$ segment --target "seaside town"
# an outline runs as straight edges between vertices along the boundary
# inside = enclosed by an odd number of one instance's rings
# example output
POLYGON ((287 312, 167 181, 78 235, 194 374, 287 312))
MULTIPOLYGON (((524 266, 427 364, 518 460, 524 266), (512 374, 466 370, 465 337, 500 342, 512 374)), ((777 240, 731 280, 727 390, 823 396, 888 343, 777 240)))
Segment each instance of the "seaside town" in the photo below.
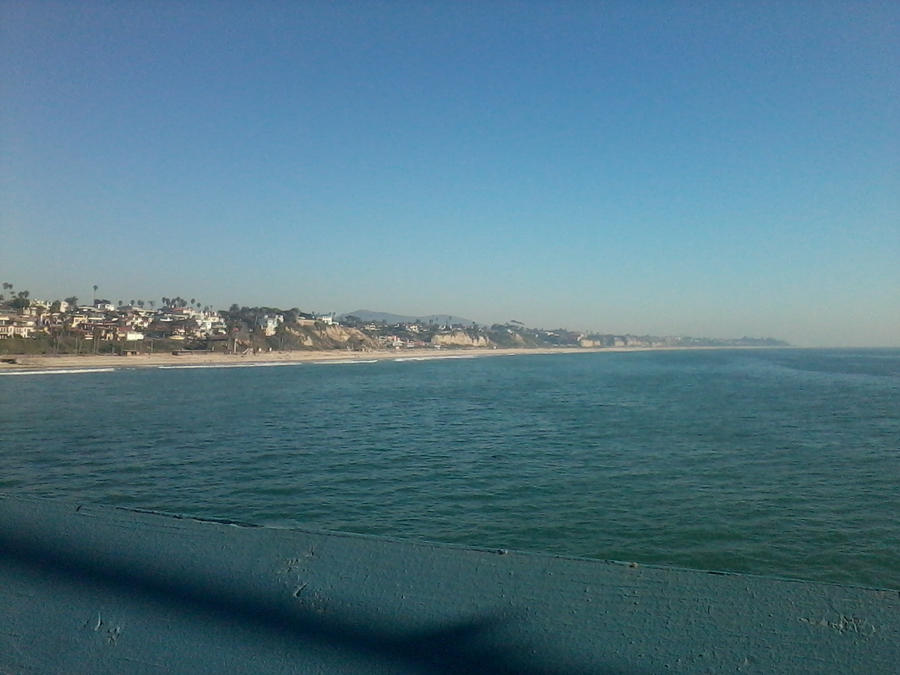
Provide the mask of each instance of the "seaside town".
POLYGON ((530 328, 515 320, 488 326, 449 315, 410 317, 361 310, 346 314, 304 312, 297 308, 250 307, 233 304, 227 309, 216 309, 196 298, 162 297, 157 301, 141 299, 111 300, 96 295, 100 287, 94 285, 91 302, 80 302, 76 296, 53 300, 32 298, 29 290, 16 290, 14 283, 3 282, 0 297, 0 354, 110 354, 131 355, 160 352, 210 352, 251 353, 304 350, 331 350, 372 351, 435 348, 462 348, 635 347, 783 346, 788 343, 771 338, 714 339, 710 338, 621 335, 530 328))

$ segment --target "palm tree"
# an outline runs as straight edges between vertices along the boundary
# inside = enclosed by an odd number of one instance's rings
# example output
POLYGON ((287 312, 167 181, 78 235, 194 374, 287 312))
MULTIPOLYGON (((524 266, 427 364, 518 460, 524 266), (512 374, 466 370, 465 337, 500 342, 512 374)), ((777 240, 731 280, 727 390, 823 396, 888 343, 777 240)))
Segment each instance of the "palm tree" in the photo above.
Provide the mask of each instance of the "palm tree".
POLYGON ((94 284, 92 288, 93 288, 93 298, 92 302, 95 303, 96 303, 96 292, 98 289, 99 288, 97 284, 94 284))

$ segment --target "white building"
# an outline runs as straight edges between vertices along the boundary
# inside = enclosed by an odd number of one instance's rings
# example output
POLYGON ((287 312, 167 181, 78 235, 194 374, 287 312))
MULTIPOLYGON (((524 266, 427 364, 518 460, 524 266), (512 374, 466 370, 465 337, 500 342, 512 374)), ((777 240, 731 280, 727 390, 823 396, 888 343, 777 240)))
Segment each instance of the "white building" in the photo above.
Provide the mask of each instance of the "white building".
POLYGON ((35 324, 34 320, 8 316, 9 315, 0 315, 0 339, 15 337, 30 338, 35 329, 35 324))
POLYGON ((334 325, 334 313, 329 314, 318 314, 314 315, 316 321, 323 323, 327 325, 334 325))
POLYGON ((264 315, 257 320, 257 325, 263 329, 266 336, 271 336, 275 335, 278 326, 284 322, 284 317, 280 313, 274 316, 264 315))

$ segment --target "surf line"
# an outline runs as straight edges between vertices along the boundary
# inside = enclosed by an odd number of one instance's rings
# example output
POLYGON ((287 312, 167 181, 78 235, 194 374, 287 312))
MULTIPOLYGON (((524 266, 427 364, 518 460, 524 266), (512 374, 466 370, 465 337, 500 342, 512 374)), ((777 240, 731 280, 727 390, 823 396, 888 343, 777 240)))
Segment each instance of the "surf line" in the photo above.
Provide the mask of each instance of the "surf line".
POLYGON ((89 373, 114 372, 116 368, 92 368, 88 369, 61 369, 39 370, 15 371, 10 371, 0 372, 0 375, 5 375, 9 376, 18 375, 42 375, 65 374, 80 374, 89 373))
POLYGON ((304 362, 294 361, 279 361, 277 362, 262 362, 240 363, 216 363, 204 364, 182 365, 157 365, 156 368, 166 370, 191 369, 212 369, 269 367, 302 365, 304 362))

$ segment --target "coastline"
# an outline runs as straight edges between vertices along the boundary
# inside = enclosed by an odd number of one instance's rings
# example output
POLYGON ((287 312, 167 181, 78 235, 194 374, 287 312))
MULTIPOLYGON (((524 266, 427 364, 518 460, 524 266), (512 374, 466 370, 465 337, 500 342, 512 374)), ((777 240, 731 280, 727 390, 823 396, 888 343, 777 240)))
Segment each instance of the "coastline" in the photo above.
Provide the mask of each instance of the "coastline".
POLYGON ((762 349, 766 347, 579 347, 523 348, 494 348, 414 349, 367 351, 321 350, 299 351, 275 351, 250 354, 214 353, 204 352, 175 354, 171 352, 125 356, 113 354, 9 354, 2 357, 15 363, 0 362, 0 374, 58 371, 126 369, 139 368, 270 366, 310 363, 361 363, 388 360, 422 360, 476 358, 496 356, 601 353, 629 353, 634 352, 739 349, 762 349))
POLYGON ((574 353, 606 351, 634 351, 629 349, 590 349, 584 348, 530 349, 526 348, 496 349, 473 348, 469 349, 417 349, 361 351, 326 350, 261 352, 254 354, 208 353, 203 352, 174 354, 169 352, 128 356, 105 354, 70 354, 4 355, 4 359, 15 359, 14 363, 0 362, 0 373, 60 370, 104 369, 203 366, 226 366, 285 365, 305 363, 366 362, 401 359, 406 360, 423 360, 457 358, 469 358, 526 354, 574 353))

